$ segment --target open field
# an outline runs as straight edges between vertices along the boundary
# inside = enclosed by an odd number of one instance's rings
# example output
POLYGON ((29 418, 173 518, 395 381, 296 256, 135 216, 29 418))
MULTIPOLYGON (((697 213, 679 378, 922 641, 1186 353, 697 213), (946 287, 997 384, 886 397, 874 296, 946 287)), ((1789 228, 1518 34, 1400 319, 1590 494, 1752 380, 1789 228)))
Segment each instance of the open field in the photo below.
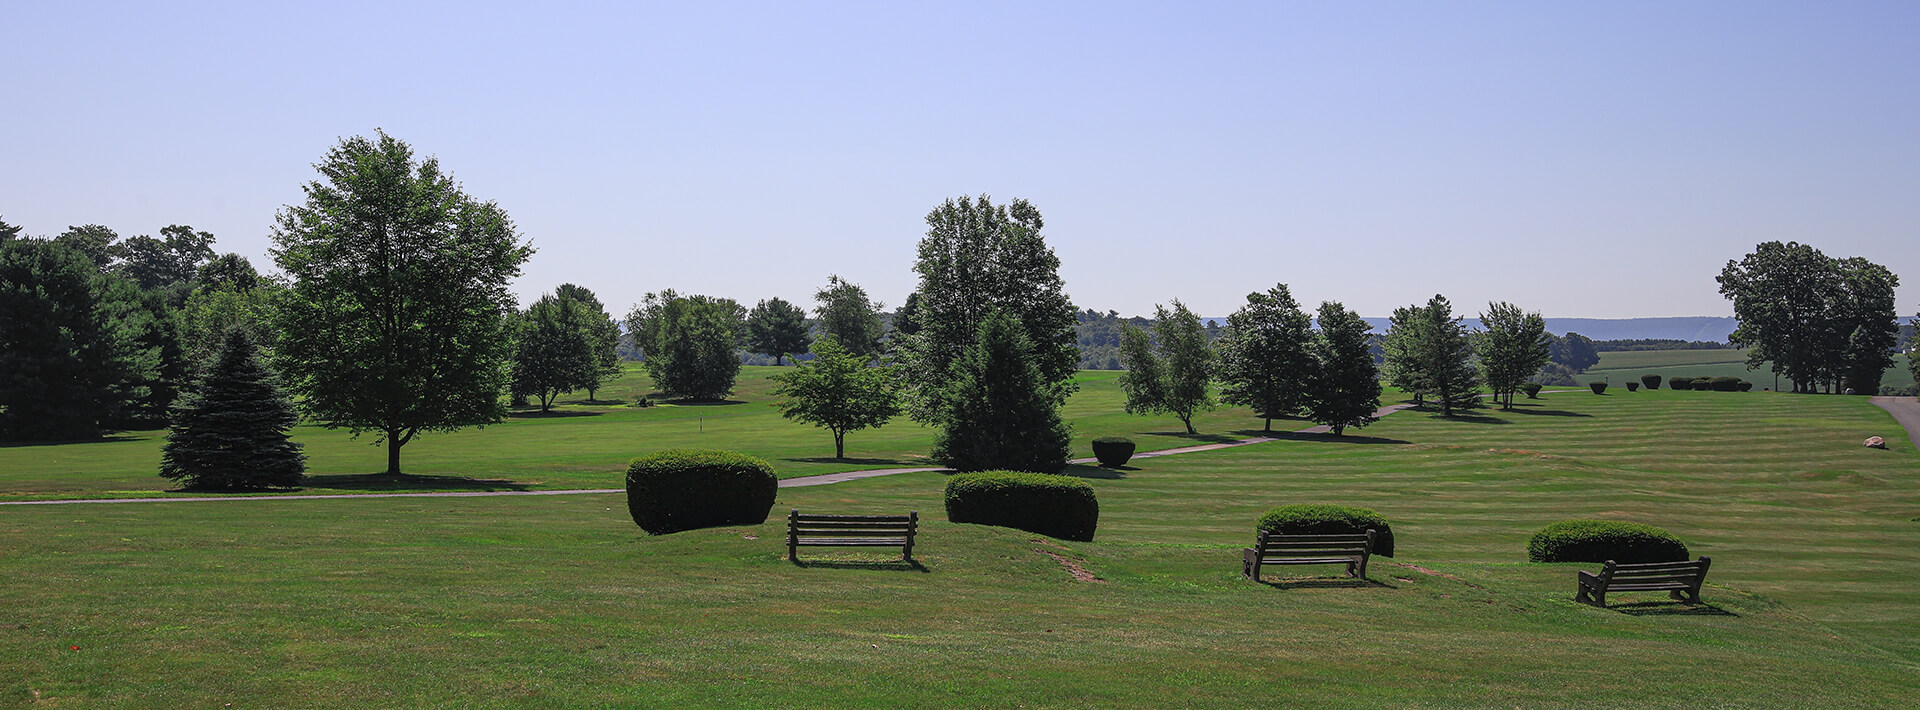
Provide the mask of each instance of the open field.
POLYGON ((40 701, 56 707, 305 706, 514 707, 527 705, 969 707, 1245 707, 1262 701, 1334 707, 1905 707, 1920 669, 1920 610, 1912 591, 1920 578, 1920 459, 1887 416, 1860 397, 1668 392, 1556 395, 1451 421, 1405 411, 1340 442, 1311 437, 1216 452, 1143 460, 1123 471, 1076 468, 1099 492, 1103 516, 1095 543, 1064 543, 1004 529, 944 523, 939 474, 912 474, 782 492, 778 506, 837 512, 920 510, 927 523, 916 568, 854 560, 797 567, 782 560, 779 523, 646 537, 627 520, 621 495, 46 506, 0 509, 0 593, 12 607, 0 636, 0 704, 40 701), (1621 596, 1610 611, 1570 602, 1574 565, 1525 564, 1526 535, 1549 521, 1589 515, 1663 525, 1715 562, 1702 607, 1646 603, 1653 595, 1621 596), (1238 579, 1237 554, 1261 509, 1290 501, 1369 505, 1394 521, 1400 558, 1376 558, 1370 585, 1303 577, 1257 584, 1238 579), (1860 448, 1867 434, 1889 435, 1893 451, 1860 448), (1076 583, 1059 559, 1101 579, 1076 583))
MULTIPOLYGON (((385 469, 385 448, 371 445, 372 435, 354 441, 346 431, 301 425, 293 436, 307 448, 309 477, 302 493, 390 492, 395 491, 585 489, 622 487, 626 464, 635 455, 664 448, 726 446, 768 459, 783 478, 859 469, 926 466, 934 431, 903 416, 882 428, 849 433, 846 460, 834 461, 832 435, 824 429, 786 420, 771 405, 776 367, 744 367, 733 399, 725 403, 626 407, 652 387, 642 371, 630 363, 627 374, 598 393, 604 402, 590 403, 580 394, 544 416, 535 408, 518 411, 502 424, 445 434, 424 434, 403 449, 403 470, 420 478, 392 482, 372 475, 385 469)), ((171 495, 172 482, 157 476, 164 430, 127 433, 105 441, 77 444, 0 446, 0 500, 171 495)), ((1063 413, 1074 426, 1076 456, 1090 456, 1090 439, 1120 434, 1135 438, 1142 450, 1164 449, 1241 437, 1232 432, 1262 427, 1245 409, 1222 409, 1195 417, 1201 435, 1190 437, 1173 417, 1144 417, 1123 413, 1116 372, 1082 371, 1080 388, 1063 413)), ((1301 428, 1311 423, 1276 420, 1276 428, 1301 428)))
MULTIPOLYGON (((1598 365, 1574 378, 1581 384, 1608 379, 1614 386, 1622 385, 1627 381, 1638 381, 1642 374, 1658 374, 1665 378, 1680 376, 1693 377, 1732 376, 1754 382, 1756 389, 1773 388, 1775 383, 1774 373, 1770 363, 1750 372, 1745 366, 1746 350, 1683 350, 1608 352, 1600 353, 1601 359, 1598 365)), ((1894 357, 1894 365, 1883 375, 1882 386, 1909 387, 1915 383, 1906 354, 1894 357)), ((1781 376, 1780 387, 1791 390, 1791 382, 1781 376)))

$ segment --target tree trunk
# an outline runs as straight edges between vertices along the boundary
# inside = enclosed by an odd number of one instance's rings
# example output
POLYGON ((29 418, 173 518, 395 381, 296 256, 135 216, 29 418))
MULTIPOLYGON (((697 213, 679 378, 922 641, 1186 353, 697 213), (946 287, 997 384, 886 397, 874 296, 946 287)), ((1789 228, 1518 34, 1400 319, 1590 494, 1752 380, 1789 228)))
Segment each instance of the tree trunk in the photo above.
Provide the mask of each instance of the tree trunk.
POLYGON ((836 455, 836 459, 844 459, 844 432, 837 430, 834 433, 835 437, 836 455))
POLYGON ((1271 423, 1272 419, 1270 417, 1265 419, 1265 426, 1263 431, 1269 433, 1272 431, 1271 427, 1271 423))
POLYGON ((1185 426, 1188 434, 1196 434, 1196 431, 1191 423, 1191 414, 1179 417, 1185 426))
POLYGON ((387 438, 388 450, 388 466, 385 475, 394 477, 401 476, 400 459, 400 451, 404 443, 398 435, 397 430, 389 430, 387 438))
POLYGON ((776 354, 776 366, 783 366, 783 362, 784 354, 776 354))
POLYGON ((597 395, 596 397, 597 386, 589 386, 589 402, 597 402, 597 395))

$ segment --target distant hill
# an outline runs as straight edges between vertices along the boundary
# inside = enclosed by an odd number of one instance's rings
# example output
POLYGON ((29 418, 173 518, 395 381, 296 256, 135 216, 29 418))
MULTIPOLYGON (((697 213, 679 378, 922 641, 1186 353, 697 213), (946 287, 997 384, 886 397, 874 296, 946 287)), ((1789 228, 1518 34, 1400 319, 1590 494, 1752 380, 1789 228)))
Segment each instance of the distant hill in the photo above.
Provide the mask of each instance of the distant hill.
MULTIPOLYGON (((1570 318, 1545 318, 1547 330, 1555 335, 1576 332, 1593 340, 1644 339, 1673 339, 1691 341, 1724 342, 1737 326, 1736 318, 1695 316, 1620 319, 1570 318)), ((1376 332, 1384 332, 1388 324, 1388 318, 1364 318, 1376 332)), ((1474 318, 1467 318, 1463 321, 1469 329, 1477 329, 1480 323, 1474 318)), ((1224 327, 1225 317, 1209 317, 1204 320, 1219 322, 1224 327)))

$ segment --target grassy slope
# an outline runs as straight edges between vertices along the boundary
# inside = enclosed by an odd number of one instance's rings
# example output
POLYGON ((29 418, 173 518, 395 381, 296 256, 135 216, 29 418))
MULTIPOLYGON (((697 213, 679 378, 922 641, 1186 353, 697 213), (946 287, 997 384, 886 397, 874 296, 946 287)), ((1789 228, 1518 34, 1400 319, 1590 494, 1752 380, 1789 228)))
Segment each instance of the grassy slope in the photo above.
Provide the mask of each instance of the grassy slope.
MULTIPOLYGON (((1664 379, 1679 376, 1696 377, 1732 376, 1754 382, 1758 388, 1773 388, 1775 379, 1771 364, 1750 371, 1745 367, 1745 350, 1671 350, 1663 351, 1601 352, 1601 359, 1596 367, 1574 378, 1582 384, 1607 378, 1617 386, 1629 380, 1638 381, 1643 374, 1660 374, 1664 379)), ((1915 383, 1906 354, 1894 357, 1894 365, 1883 374, 1882 386, 1907 387, 1915 383)), ((1780 387, 1791 389, 1790 384, 1783 376, 1780 387)))
POLYGON ((1125 472, 1091 471, 1104 509, 1096 543, 1058 543, 1007 530, 941 523, 939 475, 916 474, 781 492, 785 507, 855 512, 918 508, 927 519, 919 570, 845 564, 797 568, 780 560, 778 523, 645 538, 625 518, 620 496, 158 504, 10 509, 0 513, 0 594, 14 609, 0 638, 0 704, 39 697, 62 707, 216 705, 490 706, 632 704, 647 706, 1245 706, 1262 700, 1344 707, 1624 706, 1641 697, 1661 706, 1901 706, 1920 662, 1920 609, 1910 593, 1920 575, 1916 455, 1900 436, 1893 451, 1864 450, 1857 440, 1893 424, 1859 398, 1721 393, 1645 393, 1553 395, 1519 411, 1448 421, 1402 412, 1348 441, 1301 440, 1141 462, 1125 472), (1569 602, 1573 566, 1523 564, 1525 535, 1551 519, 1599 515, 1664 525, 1716 560, 1703 613, 1668 604, 1598 611, 1569 602), (1394 519, 1401 558, 1376 561, 1373 587, 1312 578, 1258 585, 1238 580, 1236 556, 1261 508, 1295 500, 1367 504, 1394 519), (1105 581, 1077 584, 1045 550, 1079 561, 1105 581))
MULTIPOLYGON (((729 447, 769 459, 783 478, 857 469, 931 465, 923 456, 931 447, 933 431, 902 416, 883 428, 848 434, 849 461, 833 461, 832 436, 826 430, 786 420, 770 405, 775 367, 744 367, 732 402, 721 404, 659 406, 645 409, 621 405, 650 390, 650 381, 634 366, 627 375, 599 393, 605 404, 565 399, 552 415, 524 409, 499 425, 450 433, 423 435, 403 449, 403 466, 407 473, 440 478, 394 482, 369 477, 385 468, 385 447, 371 445, 371 435, 356 441, 345 431, 303 425, 294 432, 308 454, 309 478, 304 493, 428 490, 572 489, 621 487, 626 462, 639 453, 670 447, 729 447)), ((93 443, 0 447, 0 499, 153 496, 174 486, 156 475, 165 431, 145 431, 93 443)), ((1064 411, 1074 426, 1076 456, 1090 456, 1091 438, 1118 435, 1134 436, 1143 451, 1235 438, 1229 431, 1260 428, 1244 409, 1223 409, 1196 417, 1199 437, 1189 437, 1173 417, 1139 417, 1123 413, 1116 372, 1081 372, 1081 389, 1064 411)))

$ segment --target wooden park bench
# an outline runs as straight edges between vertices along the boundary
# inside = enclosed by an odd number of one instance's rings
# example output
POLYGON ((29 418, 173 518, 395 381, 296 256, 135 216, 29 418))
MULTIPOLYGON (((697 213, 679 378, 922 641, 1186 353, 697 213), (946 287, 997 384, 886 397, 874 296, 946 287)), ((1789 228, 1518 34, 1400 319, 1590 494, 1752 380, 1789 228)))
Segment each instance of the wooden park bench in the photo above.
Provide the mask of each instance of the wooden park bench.
POLYGON ((1710 557, 1701 557, 1696 561, 1625 564, 1608 561, 1598 575, 1582 570, 1577 573, 1576 601, 1606 607, 1606 594, 1611 591, 1668 591, 1672 599, 1699 603, 1699 592, 1710 565, 1710 557))
POLYGON ((917 510, 904 515, 839 515, 803 514, 796 509, 789 514, 787 540, 790 560, 798 560, 797 551, 800 546, 829 547, 902 547, 902 560, 910 562, 917 525, 917 510))
POLYGON ((1243 573, 1248 579, 1259 581, 1262 566, 1269 565, 1346 564, 1349 576, 1365 580, 1368 561, 1375 543, 1375 531, 1369 529, 1363 534, 1323 535, 1291 535, 1260 532, 1254 547, 1243 549, 1243 573))

